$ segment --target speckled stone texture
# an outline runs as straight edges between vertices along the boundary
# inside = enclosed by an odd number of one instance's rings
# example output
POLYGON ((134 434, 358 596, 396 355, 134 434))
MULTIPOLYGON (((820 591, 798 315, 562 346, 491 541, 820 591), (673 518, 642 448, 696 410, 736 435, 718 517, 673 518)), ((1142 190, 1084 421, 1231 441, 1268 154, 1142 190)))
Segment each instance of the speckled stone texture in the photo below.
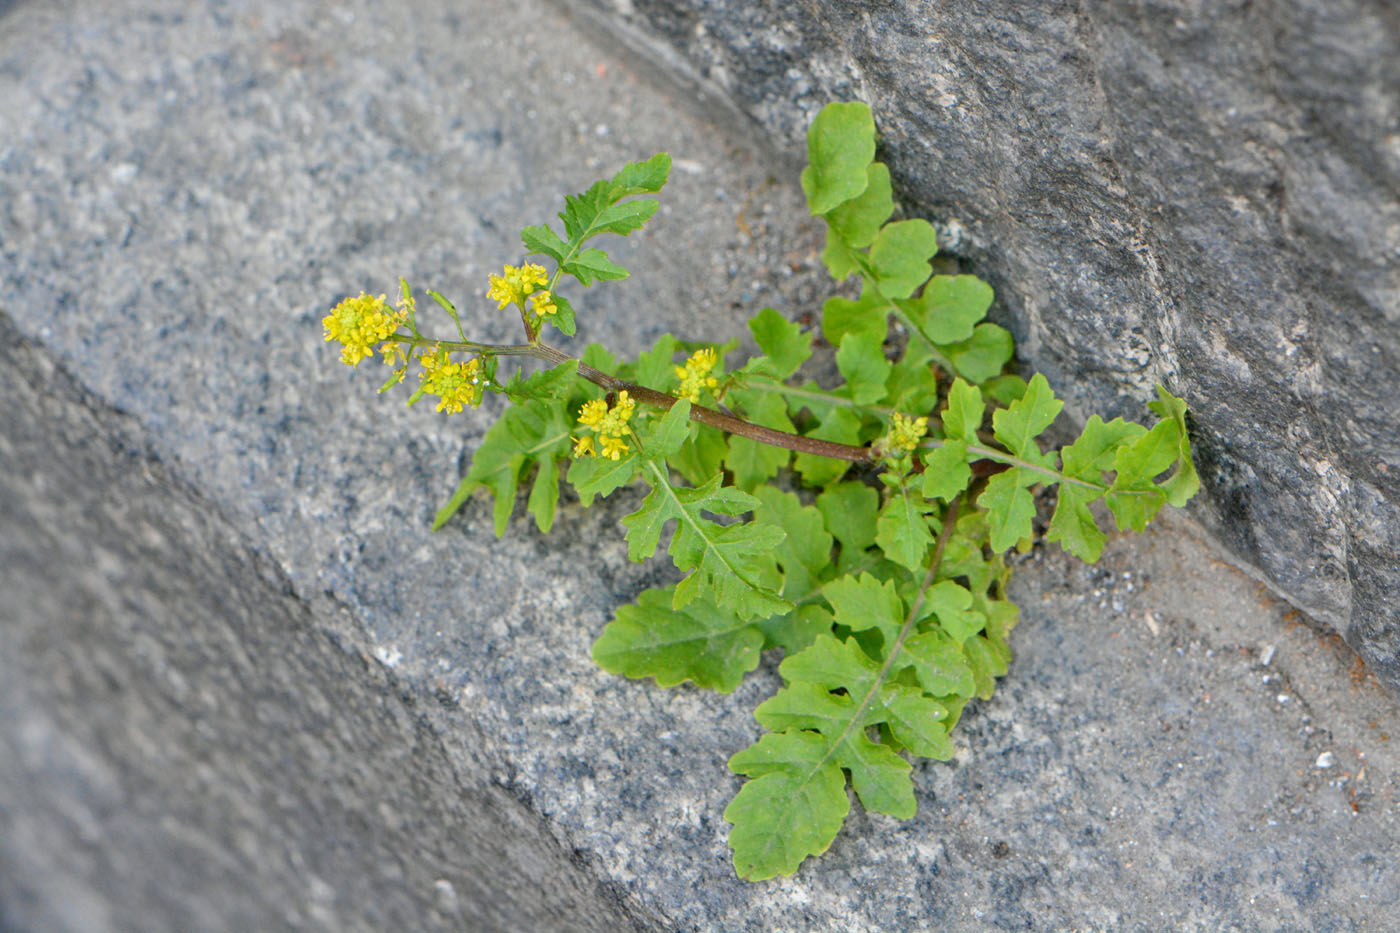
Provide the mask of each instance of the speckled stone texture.
POLYGON ((585 40, 558 8, 536 2, 35 2, 8 4, 0 21, 0 315, 4 315, 0 419, 0 929, 425 928, 736 930, 1386 928, 1399 910, 1400 767, 1394 701, 1341 649, 1228 565, 1180 518, 1138 538, 1116 538, 1096 568, 1039 549, 1020 560, 1015 591, 1024 608, 1012 669, 994 700, 968 710, 954 762, 917 765, 918 817, 902 823, 855 811, 831 850, 790 879, 750 886, 733 878, 721 813, 738 786, 724 761, 758 734, 750 711, 779 683, 772 657, 732 696, 623 680, 597 670, 588 649, 617 604, 666 576, 665 566, 629 564, 617 523, 639 500, 629 493, 586 511, 567 498, 549 537, 520 520, 497 542, 487 501, 474 500, 439 534, 427 530, 497 408, 449 418, 376 393, 381 366, 347 370, 321 338, 320 317, 346 292, 390 290, 398 273, 456 299, 474 330, 504 340, 515 330, 483 297, 486 273, 518 259, 518 227, 553 216, 562 197, 623 163, 668 148, 677 169, 649 230, 615 248, 634 279, 575 293, 584 337, 632 354, 669 329, 687 338, 732 336, 766 302, 801 321, 825 295, 818 227, 807 218, 789 168, 754 149, 735 117, 709 123, 653 83, 669 69, 585 40))
POLYGON ((1024 362, 1046 373, 1078 420, 1094 412, 1140 417, 1157 381, 1189 401, 1204 492, 1190 510, 1233 555, 1302 609, 1340 632, 1393 691, 1400 692, 1400 10, 1391 0, 1206 3, 841 3, 729 0, 569 0, 596 22, 760 124, 780 149, 800 156, 809 117, 830 99, 861 99, 871 103, 897 187, 913 209, 942 220, 945 245, 993 283, 1024 362))

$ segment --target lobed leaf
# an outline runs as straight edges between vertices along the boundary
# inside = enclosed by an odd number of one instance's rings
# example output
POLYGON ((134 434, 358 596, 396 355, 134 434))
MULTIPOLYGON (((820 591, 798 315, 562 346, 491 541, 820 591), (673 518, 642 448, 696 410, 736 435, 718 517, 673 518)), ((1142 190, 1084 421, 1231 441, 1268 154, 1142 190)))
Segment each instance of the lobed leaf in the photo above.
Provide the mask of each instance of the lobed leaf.
POLYGON ((869 106, 860 102, 827 104, 818 114, 808 132, 809 165, 803 171, 800 179, 812 216, 821 215, 861 194, 869 183, 867 169, 875 155, 875 127, 869 106))

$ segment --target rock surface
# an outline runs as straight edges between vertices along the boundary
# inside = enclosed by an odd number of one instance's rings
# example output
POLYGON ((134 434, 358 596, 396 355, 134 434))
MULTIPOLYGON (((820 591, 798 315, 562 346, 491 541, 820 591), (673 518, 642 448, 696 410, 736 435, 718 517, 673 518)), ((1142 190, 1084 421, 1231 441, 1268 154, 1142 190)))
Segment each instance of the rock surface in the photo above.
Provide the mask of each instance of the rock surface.
POLYGON ((1186 524, 1115 542, 1096 568, 1037 551, 1018 568, 1018 656, 996 699, 968 711, 955 762, 918 766, 919 816, 902 824, 856 812, 831 851, 789 880, 750 886, 732 877, 721 811, 738 786, 723 762, 756 735, 751 710, 778 682, 771 660, 732 696, 628 682, 595 669, 588 648, 614 608, 665 571, 627 563, 616 522, 637 499, 564 510, 547 539, 520 522, 498 543, 482 500, 434 536, 426 528, 489 422, 489 411, 450 418, 374 395, 377 372, 347 371, 321 339, 320 316, 345 292, 388 290, 397 273, 453 296, 494 339, 512 333, 480 298, 487 272, 517 258, 518 227, 553 215, 560 197, 628 160, 669 148, 678 167, 651 231, 616 249, 634 280, 577 295, 585 335, 631 354, 668 329, 690 338, 740 332, 744 316, 767 301, 798 318, 824 296, 817 232, 787 174, 657 89, 613 50, 584 41, 555 7, 516 2, 120 2, 9 5, 0 30, 0 309, 0 343, 0 929, 404 927, 890 930, 928 928, 1384 928, 1399 908, 1400 768, 1393 701, 1338 648, 1211 554, 1186 524))
POLYGON ((734 0, 571 0, 588 18, 756 121, 780 149, 801 158, 807 122, 827 100, 857 98, 871 103, 897 186, 914 211, 943 220, 944 245, 991 281, 1025 362, 1047 374, 1079 420, 1094 412, 1140 417, 1156 381, 1187 398, 1195 418, 1195 445, 1206 491, 1190 511, 1242 561, 1303 610, 1342 633, 1375 672, 1400 696, 1400 296, 1400 10, 1389 0, 1315 0, 1286 4, 1027 4, 1012 0, 973 4, 845 4, 734 0))

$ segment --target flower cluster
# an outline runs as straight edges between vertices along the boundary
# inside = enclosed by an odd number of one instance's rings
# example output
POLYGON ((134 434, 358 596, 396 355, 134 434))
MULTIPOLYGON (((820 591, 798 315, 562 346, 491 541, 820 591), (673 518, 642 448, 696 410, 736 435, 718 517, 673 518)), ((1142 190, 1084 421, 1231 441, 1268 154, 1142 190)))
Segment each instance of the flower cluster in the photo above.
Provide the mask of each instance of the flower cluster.
MULTIPOLYGON (((520 267, 504 266, 502 276, 491 274, 489 278, 490 284, 487 294, 490 299, 498 302, 498 308, 502 309, 513 303, 524 307, 525 299, 544 287, 549 280, 545 268, 537 264, 528 263, 520 267)), ((549 313, 553 313, 553 304, 546 291, 544 303, 552 309, 549 313)), ((536 307, 536 314, 545 314, 536 307)))
POLYGON ((595 437, 588 435, 575 439, 574 457, 599 455, 616 461, 631 450, 623 438, 633 433, 628 423, 634 411, 636 403, 630 398, 627 390, 618 393, 617 402, 610 408, 604 400, 591 400, 584 405, 579 415, 579 424, 596 434, 597 447, 595 451, 595 437))
POLYGON ((678 395, 689 400, 694 404, 700 402, 700 394, 703 389, 716 389, 719 381, 709 374, 714 368, 717 362, 717 354, 713 348, 706 348, 696 352, 688 358, 683 366, 674 367, 674 371, 681 382, 678 395))
POLYGON ((440 412, 457 413, 462 411, 464 406, 478 407, 481 403, 486 380, 482 371, 481 358, 473 357, 464 362, 453 362, 445 349, 439 346, 434 351, 421 353, 418 361, 423 365, 421 393, 440 397, 436 410, 440 412))
POLYGON ((928 417, 911 418, 901 413, 895 413, 892 418, 889 432, 884 440, 883 447, 890 456, 897 457, 907 456, 915 450, 919 442, 927 433, 928 417))
POLYGON ((377 345, 394 334, 407 317, 406 308, 391 309, 384 295, 374 297, 362 292, 358 297, 343 299, 323 320, 326 341, 338 341, 342 346, 341 359, 347 365, 352 366, 372 355, 377 345))

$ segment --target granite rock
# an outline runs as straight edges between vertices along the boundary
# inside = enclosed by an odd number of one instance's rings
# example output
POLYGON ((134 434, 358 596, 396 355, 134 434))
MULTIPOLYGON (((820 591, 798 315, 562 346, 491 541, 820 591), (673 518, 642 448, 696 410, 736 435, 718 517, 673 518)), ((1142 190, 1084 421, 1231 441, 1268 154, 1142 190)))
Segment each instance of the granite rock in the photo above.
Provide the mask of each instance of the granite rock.
POLYGON ((801 159, 806 124, 829 99, 862 99, 872 105, 898 189, 912 212, 940 219, 944 249, 965 259, 998 289, 1001 320, 1014 331, 1024 364, 1046 373, 1074 416, 1141 416, 1157 381, 1189 401, 1204 491, 1190 511, 1240 561, 1304 611, 1340 632, 1393 691, 1400 692, 1400 296, 1400 12, 1387 0, 1315 0, 1286 4, 1028 4, 1007 0, 970 4, 853 4, 671 0, 571 0, 571 5, 685 82, 747 114, 779 149, 801 159))
POLYGON ((624 680, 597 670, 588 649, 614 609, 667 570, 628 562, 617 523, 639 500, 626 493, 586 511, 567 500, 549 537, 520 520, 497 542, 488 503, 476 498, 440 533, 427 530, 495 411, 448 417, 374 394, 378 365, 349 372, 321 338, 321 316, 344 293, 390 290, 398 273, 448 294, 494 339, 513 333, 483 297, 486 273, 518 259, 518 227, 552 216, 561 198, 626 161, 670 149, 677 169, 649 229, 615 248, 634 278, 576 294, 584 336, 633 354, 668 329, 690 339, 742 333, 745 316, 768 302, 799 320, 825 296, 818 231, 785 169, 736 139, 733 109, 712 94, 708 122, 651 83, 665 73, 580 37, 577 23, 537 0, 378 2, 118 0, 9 5, 0 32, 0 314, 13 323, 0 364, 8 405, 0 423, 0 926, 76 929, 189 927, 494 925, 676 929, 1308 928, 1381 928, 1394 916, 1400 783, 1392 700, 1346 654, 1213 555, 1187 525, 1114 541, 1095 568, 1040 550, 1019 561, 1015 595, 1025 608, 1011 672, 994 700, 967 711, 955 761, 917 766, 918 816, 902 823, 856 811, 831 850, 792 878, 753 886, 733 877, 721 812, 739 785, 724 761, 757 736, 751 709, 779 683, 771 657, 731 696, 624 680))

